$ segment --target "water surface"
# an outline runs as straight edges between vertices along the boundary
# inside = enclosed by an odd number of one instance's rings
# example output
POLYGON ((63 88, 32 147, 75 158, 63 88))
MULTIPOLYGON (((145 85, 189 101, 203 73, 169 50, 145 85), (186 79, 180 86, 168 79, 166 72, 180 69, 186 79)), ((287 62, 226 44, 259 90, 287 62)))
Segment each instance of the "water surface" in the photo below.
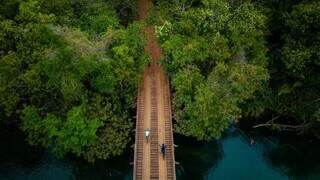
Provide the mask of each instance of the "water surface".
POLYGON ((177 168, 178 179, 190 180, 195 179, 203 180, 201 179, 245 180, 284 180, 289 179, 316 180, 320 180, 320 144, 316 141, 284 133, 276 135, 268 135, 264 133, 254 132, 246 133, 232 126, 225 136, 220 140, 207 143, 198 143, 180 136, 176 136, 176 142, 181 144, 176 150, 176 159, 180 164, 177 168))
MULTIPOLYGON (((259 179, 264 180, 284 180, 289 179, 316 180, 320 180, 320 146, 319 141, 311 141, 310 139, 293 136, 292 134, 268 135, 257 132, 246 133, 233 126, 229 130, 224 137, 217 141, 213 141, 205 143, 196 141, 192 139, 176 135, 175 142, 178 146, 176 149, 176 159, 179 163, 176 168, 178 180, 207 180, 215 179, 232 180, 237 179, 242 180, 255 180, 259 179)), ((80 159, 69 157, 62 159, 58 159, 49 152, 29 146, 24 140, 22 134, 9 132, 3 129, 0 133, 0 180, 68 180, 77 179, 81 180, 100 179, 112 180, 123 179, 132 179, 132 171, 133 167, 130 164, 133 158, 133 153, 130 149, 123 155, 107 161, 99 161, 94 164, 88 163, 80 159)))

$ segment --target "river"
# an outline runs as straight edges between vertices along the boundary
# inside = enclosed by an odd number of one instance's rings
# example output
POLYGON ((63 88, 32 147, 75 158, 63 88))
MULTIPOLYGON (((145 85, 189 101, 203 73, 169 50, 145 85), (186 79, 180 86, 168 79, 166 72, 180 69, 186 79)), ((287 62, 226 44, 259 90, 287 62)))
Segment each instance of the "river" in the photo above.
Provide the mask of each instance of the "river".
MULTIPOLYGON (((231 126, 230 128, 220 140, 205 143, 181 136, 175 134, 175 142, 178 146, 176 149, 176 161, 180 163, 176 166, 177 178, 179 180, 245 180, 284 180, 288 179, 315 180, 320 180, 320 142, 309 138, 295 136, 289 133, 280 133, 282 134, 260 132, 258 131, 245 132, 235 126, 231 126)), ((129 148, 125 154, 111 160, 105 161, 99 161, 94 164, 88 163, 82 160, 70 157, 63 159, 57 159, 51 153, 28 145, 21 134, 10 132, 6 130, 1 130, 0 137, 0 180, 70 180, 74 179, 85 180, 96 179, 94 180, 106 179, 110 180, 125 179, 132 179, 132 166, 129 164, 132 160, 133 151, 129 148)))

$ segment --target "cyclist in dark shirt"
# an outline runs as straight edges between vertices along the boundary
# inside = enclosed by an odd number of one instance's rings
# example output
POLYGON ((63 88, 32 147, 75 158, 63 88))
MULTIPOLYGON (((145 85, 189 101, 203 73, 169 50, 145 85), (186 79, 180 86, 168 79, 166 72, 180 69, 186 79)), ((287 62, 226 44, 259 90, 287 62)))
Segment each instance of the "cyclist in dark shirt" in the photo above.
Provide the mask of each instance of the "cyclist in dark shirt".
POLYGON ((168 147, 164 144, 161 144, 160 147, 161 152, 164 158, 166 151, 166 147, 168 147))

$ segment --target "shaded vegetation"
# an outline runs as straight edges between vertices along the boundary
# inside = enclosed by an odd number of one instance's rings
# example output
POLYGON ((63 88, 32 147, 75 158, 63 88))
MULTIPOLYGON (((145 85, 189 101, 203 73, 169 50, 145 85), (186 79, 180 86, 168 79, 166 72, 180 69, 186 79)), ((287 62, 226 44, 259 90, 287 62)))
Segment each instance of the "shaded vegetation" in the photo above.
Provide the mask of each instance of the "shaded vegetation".
POLYGON ((319 95, 319 34, 320 20, 319 1, 268 1, 260 0, 256 1, 178 0, 172 1, 158 0, 157 5, 160 16, 157 22, 157 34, 165 54, 163 61, 171 78, 173 95, 174 115, 176 122, 176 131, 185 135, 195 137, 200 140, 208 140, 219 137, 232 121, 247 117, 258 117, 262 114, 272 119, 256 127, 270 127, 277 130, 292 130, 302 132, 310 132, 319 136, 319 110, 320 106, 319 95))
MULTIPOLYGON (((247 100, 254 99, 257 93, 262 91, 266 88, 269 77, 267 66, 266 48, 264 38, 264 34, 266 17, 251 3, 243 3, 238 6, 234 6, 230 3, 226 1, 218 1, 212 0, 189 4, 185 1, 176 1, 175 8, 180 10, 166 12, 166 19, 163 25, 158 27, 158 35, 165 53, 165 57, 164 62, 171 76, 174 95, 173 94, 174 116, 177 122, 176 127, 177 132, 190 136, 195 137, 200 140, 209 140, 213 138, 219 138, 221 134, 229 125, 233 120, 240 117, 244 113, 260 113, 260 111, 253 111, 250 103, 245 104, 249 107, 245 112, 241 105, 247 100)), ((163 10, 172 5, 163 1, 160 6, 163 10)))
POLYGON ((112 156, 121 154, 130 140, 133 126, 132 116, 135 108, 135 100, 138 82, 142 69, 148 58, 143 52, 143 39, 140 35, 141 24, 131 23, 126 28, 121 24, 115 9, 108 2, 98 1, 94 2, 84 1, 77 1, 73 2, 65 0, 53 1, 29 0, 12 2, 4 5, 10 6, 7 10, 18 9, 15 15, 10 14, 6 9, 1 9, 0 41, 2 45, 0 51, 0 105, 6 117, 2 120, 9 124, 10 119, 21 118, 20 127, 27 134, 28 140, 31 144, 44 146, 51 149, 61 156, 71 153, 84 157, 90 161, 97 159, 106 159, 112 156))

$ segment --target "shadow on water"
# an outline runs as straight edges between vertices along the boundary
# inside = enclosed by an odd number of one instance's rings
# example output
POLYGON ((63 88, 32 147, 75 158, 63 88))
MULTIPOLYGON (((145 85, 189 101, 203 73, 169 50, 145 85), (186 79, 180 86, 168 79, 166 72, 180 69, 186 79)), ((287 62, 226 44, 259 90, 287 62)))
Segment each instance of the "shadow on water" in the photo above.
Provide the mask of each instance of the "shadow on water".
POLYGON ((98 161, 94 163, 96 164, 91 164, 84 161, 74 161, 72 162, 74 169, 73 169, 76 179, 83 180, 88 180, 92 179, 103 180, 107 179, 114 180, 131 180, 132 178, 132 170, 133 166, 129 165, 131 158, 131 156, 132 152, 128 151, 124 155, 105 161, 98 161))
MULTIPOLYGON (((175 135, 175 142, 178 146, 175 151, 176 159, 180 164, 176 166, 177 180, 202 180, 206 179, 223 180, 281 180, 285 179, 304 180, 320 180, 320 144, 319 140, 312 140, 311 138, 299 137, 293 134, 285 133, 278 134, 274 132, 242 130, 233 124, 221 139, 208 142, 197 142, 196 140, 179 135, 175 135)), ((129 149, 121 156, 105 161, 98 161, 92 164, 78 158, 69 157, 62 159, 57 159, 50 152, 30 146, 24 141, 24 136, 17 132, 0 129, 0 180, 70 180, 74 179, 85 180, 89 180, 93 179, 98 180, 116 180, 120 179, 131 180, 133 167, 129 164, 133 158, 133 150, 129 149)))
POLYGON ((0 154, 1 152, 0 159, 0 164, 1 166, 0 173, 2 173, 2 168, 4 165, 8 165, 15 164, 22 168, 31 169, 38 165, 37 163, 41 160, 41 158, 44 154, 45 153, 37 148, 32 148, 23 140, 24 138, 22 134, 18 132, 9 132, 8 130, 4 129, 0 129, 0 154))
POLYGON ((219 161, 222 157, 221 145, 217 141, 205 142, 199 142, 191 138, 186 137, 179 135, 175 135, 175 144, 179 145, 175 150, 175 160, 180 163, 176 167, 177 179, 186 180, 204 179, 202 176, 208 172, 212 168, 216 167, 219 161))
POLYGON ((58 159, 51 153, 28 145, 24 140, 24 136, 20 133, 16 132, 10 132, 4 129, 1 129, 0 134, 0 180, 70 180, 74 179, 85 180, 93 180, 91 179, 100 180, 115 180, 132 179, 132 166, 129 164, 132 159, 132 150, 127 150, 125 154, 116 158, 106 161, 99 161, 93 164, 77 158, 69 157, 62 159, 58 159))
POLYGON ((212 141, 207 143, 200 143, 185 137, 179 136, 175 136, 175 143, 180 146, 176 150, 176 160, 181 163, 177 167, 177 180, 184 179, 200 180, 204 179, 233 180, 235 179, 240 180, 282 180, 286 179, 303 180, 320 180, 320 146, 319 141, 312 141, 308 138, 302 138, 297 136, 292 133, 290 134, 261 131, 244 131, 238 128, 238 126, 232 125, 222 138, 216 141, 212 141))
POLYGON ((290 134, 283 133, 275 137, 269 137, 268 140, 273 142, 274 145, 272 146, 266 141, 264 144, 264 150, 263 154, 266 161, 271 166, 276 168, 280 171, 287 175, 290 179, 320 179, 320 145, 319 141, 313 140, 310 138, 301 137, 290 134))

